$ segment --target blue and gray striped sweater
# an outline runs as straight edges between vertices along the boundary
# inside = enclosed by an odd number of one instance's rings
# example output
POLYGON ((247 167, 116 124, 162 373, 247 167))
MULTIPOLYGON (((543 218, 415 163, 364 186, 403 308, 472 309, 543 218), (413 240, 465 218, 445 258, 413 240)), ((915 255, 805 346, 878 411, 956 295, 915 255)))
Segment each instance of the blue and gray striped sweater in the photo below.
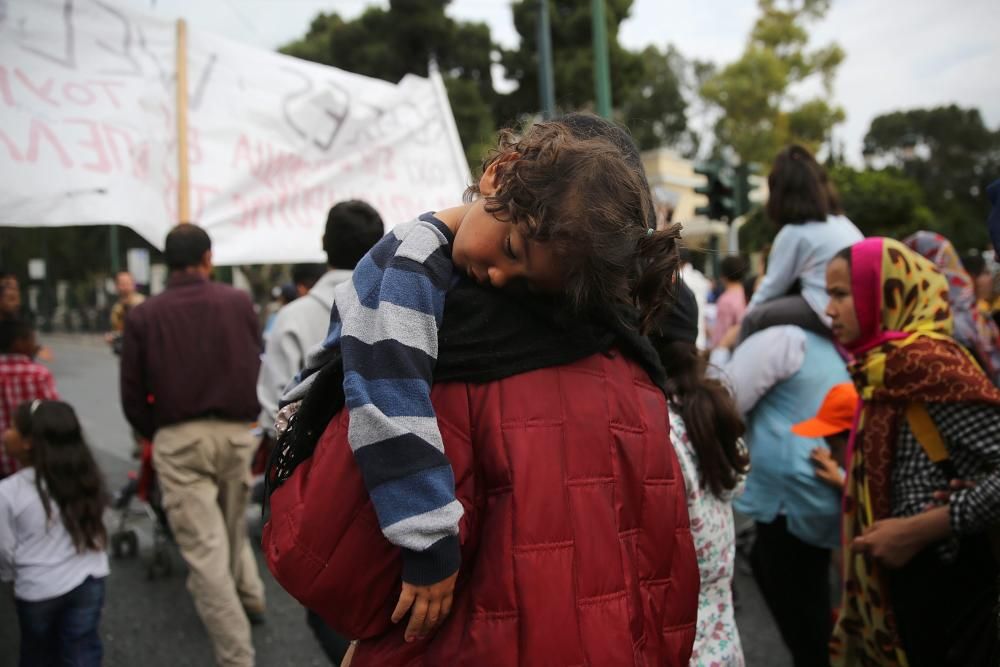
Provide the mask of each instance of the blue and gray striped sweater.
POLYGON ((430 395, 446 292, 455 278, 451 254, 452 232, 431 213, 393 229, 358 264, 351 279, 337 287, 327 338, 309 353, 305 367, 285 392, 284 403, 301 399, 333 351, 339 346, 343 358, 345 399, 349 412, 349 441, 387 540, 403 549, 403 581, 418 585, 432 584, 453 574, 459 567, 458 523, 464 510, 455 497, 453 472, 444 450, 430 395))

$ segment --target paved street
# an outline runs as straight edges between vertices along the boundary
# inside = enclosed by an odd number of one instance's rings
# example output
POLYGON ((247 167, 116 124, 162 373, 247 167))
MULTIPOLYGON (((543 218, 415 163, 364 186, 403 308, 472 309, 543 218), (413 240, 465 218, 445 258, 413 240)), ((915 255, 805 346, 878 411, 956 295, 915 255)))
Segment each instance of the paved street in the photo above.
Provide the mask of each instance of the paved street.
MULTIPOLYGON (((140 523, 140 559, 113 561, 102 625, 107 667, 212 666, 210 645, 185 588, 183 563, 174 552, 175 571, 171 577, 148 582, 143 559, 150 545, 150 522, 143 518, 140 523)), ((132 442, 118 402, 117 361, 98 337, 51 336, 43 340, 56 354, 51 364, 61 395, 75 407, 111 489, 121 488, 135 464, 130 457, 132 442)), ((323 665, 328 664, 304 622, 304 612, 270 577, 257 552, 268 595, 267 623, 254 628, 254 641, 259 663, 262 667, 323 665)), ((745 562, 737 562, 738 621, 749 667, 785 667, 792 664, 779 640, 772 621, 750 577, 745 562)), ((0 667, 16 666, 16 618, 9 589, 0 589, 0 667)))

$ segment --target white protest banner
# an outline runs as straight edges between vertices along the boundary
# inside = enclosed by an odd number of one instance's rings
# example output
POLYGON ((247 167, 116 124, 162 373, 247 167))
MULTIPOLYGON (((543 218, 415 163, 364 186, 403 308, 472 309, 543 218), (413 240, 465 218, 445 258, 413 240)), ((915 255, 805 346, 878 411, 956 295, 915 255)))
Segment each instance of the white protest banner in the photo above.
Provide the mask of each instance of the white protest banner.
POLYGON ((189 66, 192 72, 211 71, 200 100, 192 101, 189 115, 192 213, 211 233, 219 262, 235 264, 236 258, 265 254, 273 261, 313 261, 323 259, 320 244, 327 212, 335 202, 351 198, 365 199, 381 213, 387 227, 410 219, 422 212, 458 204, 470 177, 443 85, 438 80, 407 76, 398 85, 252 48, 190 28, 189 33, 189 66))
POLYGON ((73 225, 117 222, 128 225, 155 244, 161 244, 172 219, 171 181, 176 170, 176 153, 172 144, 175 124, 173 97, 174 24, 128 14, 104 2, 59 2, 54 0, 0 1, 0 224, 27 226, 73 225))
MULTIPOLYGON (((215 260, 220 264, 314 261, 324 259, 319 245, 329 207, 346 198, 363 198, 381 212, 388 228, 424 211, 457 204, 470 177, 441 78, 408 76, 397 85, 234 43, 188 26, 180 60, 186 68, 187 104, 180 119, 187 129, 190 217, 212 235, 215 260)), ((0 0, 0 224, 29 226, 116 223, 129 225, 158 247, 178 217, 175 25, 128 13, 104 1, 0 0)))

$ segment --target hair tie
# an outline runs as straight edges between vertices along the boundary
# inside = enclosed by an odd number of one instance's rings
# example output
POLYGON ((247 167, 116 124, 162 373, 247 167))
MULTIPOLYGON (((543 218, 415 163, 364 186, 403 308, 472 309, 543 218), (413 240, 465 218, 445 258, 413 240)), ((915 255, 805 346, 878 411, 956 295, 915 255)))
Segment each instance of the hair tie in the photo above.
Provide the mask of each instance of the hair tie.
POLYGON ((651 228, 647 228, 647 232, 646 236, 647 238, 652 236, 654 234, 655 230, 656 229, 651 228))
POLYGON ((40 399, 36 399, 32 401, 29 414, 33 416, 35 412, 41 403, 42 402, 40 399))

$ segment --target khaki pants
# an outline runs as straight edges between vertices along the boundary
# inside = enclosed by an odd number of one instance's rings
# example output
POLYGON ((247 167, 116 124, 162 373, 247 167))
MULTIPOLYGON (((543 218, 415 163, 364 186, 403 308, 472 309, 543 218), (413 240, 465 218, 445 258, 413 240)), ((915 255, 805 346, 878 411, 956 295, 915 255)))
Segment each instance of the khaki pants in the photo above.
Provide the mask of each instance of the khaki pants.
POLYGON ((181 553, 189 568, 187 586, 213 644, 217 664, 221 666, 246 667, 255 664, 250 627, 243 607, 263 612, 264 592, 251 545, 246 535, 245 514, 249 495, 250 467, 255 442, 248 423, 203 419, 159 429, 154 438, 153 460, 163 495, 164 508, 181 553))

